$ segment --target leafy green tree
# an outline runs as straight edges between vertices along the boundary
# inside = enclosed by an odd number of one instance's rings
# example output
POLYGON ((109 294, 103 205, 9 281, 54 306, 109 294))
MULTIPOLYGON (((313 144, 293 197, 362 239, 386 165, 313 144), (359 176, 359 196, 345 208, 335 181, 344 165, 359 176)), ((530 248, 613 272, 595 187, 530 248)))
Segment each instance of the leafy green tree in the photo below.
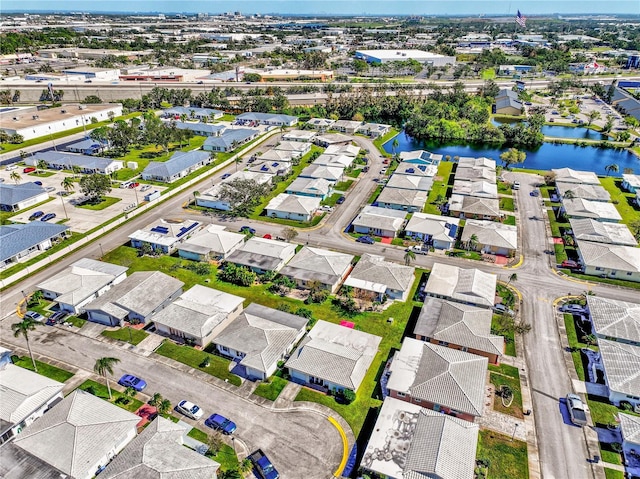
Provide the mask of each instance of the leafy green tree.
POLYGON ((406 266, 409 266, 413 260, 414 262, 416 258, 416 256, 415 251, 409 250, 405 252, 404 257, 404 261, 406 266))
POLYGON ((298 236, 298 232, 295 228, 291 227, 285 227, 282 231, 282 235, 285 240, 289 242, 296 238, 298 236))
POLYGON ((111 357, 103 357, 96 360, 95 364, 93 369, 95 373, 104 377, 106 382, 107 387, 110 401, 112 398, 112 394, 109 381, 109 375, 113 375, 113 368, 116 364, 120 362, 120 359, 111 357))
POLYGON ((91 202, 96 202, 100 201, 101 197, 112 190, 109 176, 102 174, 92 174, 83 176, 80 180, 79 185, 82 193, 89 198, 91 202))
POLYGON ((156 407, 158 414, 163 415, 168 414, 172 407, 172 406, 171 402, 167 399, 162 399, 156 406, 156 407))
POLYGON ((236 216, 243 216, 247 217, 251 211, 268 192, 270 188, 268 184, 261 184, 254 180, 250 179, 236 179, 230 182, 223 183, 220 190, 220 199, 229 203, 231 207, 232 214, 236 216))
POLYGON ((524 162, 526 158, 526 153, 515 148, 510 148, 508 151, 504 152, 500 155, 500 158, 504 164, 506 169, 508 169, 514 164, 518 164, 524 162))
POLYGON ((593 110, 589 113, 588 118, 587 126, 591 126, 592 123, 596 120, 600 119, 601 115, 599 111, 595 110, 593 110))
POLYGON ((617 173, 619 171, 619 167, 617 164, 613 163, 612 163, 605 166, 605 171, 607 172, 607 176, 608 176, 612 173, 611 172, 617 173))
POLYGON ((37 368, 30 345, 29 336, 30 333, 35 330, 38 323, 27 317, 25 317, 19 322, 11 325, 11 329, 14 335, 17 339, 20 336, 24 337, 27 347, 32 363, 35 372, 37 372, 37 368))

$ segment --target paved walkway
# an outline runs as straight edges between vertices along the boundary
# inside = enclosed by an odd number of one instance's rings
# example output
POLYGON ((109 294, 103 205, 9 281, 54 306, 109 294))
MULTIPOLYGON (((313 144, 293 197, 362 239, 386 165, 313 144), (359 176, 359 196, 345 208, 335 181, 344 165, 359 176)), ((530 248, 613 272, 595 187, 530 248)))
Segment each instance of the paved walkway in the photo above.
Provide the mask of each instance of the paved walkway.
POLYGON ((138 353, 144 356, 150 356, 162 343, 166 338, 158 334, 150 333, 148 337, 147 337, 136 346, 138 353))
POLYGON ((102 332, 106 330, 107 326, 97 323, 89 321, 86 321, 84 325, 77 331, 80 335, 92 338, 99 339, 102 337, 102 332))
POLYGON ((300 385, 289 381, 273 404, 273 408, 284 409, 288 408, 292 406, 295 398, 299 392, 303 388, 300 385))

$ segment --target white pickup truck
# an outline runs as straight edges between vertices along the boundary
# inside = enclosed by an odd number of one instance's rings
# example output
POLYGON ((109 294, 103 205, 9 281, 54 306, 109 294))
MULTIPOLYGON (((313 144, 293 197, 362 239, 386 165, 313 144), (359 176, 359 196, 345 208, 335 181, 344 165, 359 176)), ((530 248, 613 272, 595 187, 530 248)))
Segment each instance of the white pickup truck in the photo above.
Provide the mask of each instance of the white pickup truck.
POLYGON ((587 423, 587 418, 584 404, 579 396, 575 394, 568 394, 566 397, 567 406, 571 419, 573 423, 579 426, 585 426, 587 423))

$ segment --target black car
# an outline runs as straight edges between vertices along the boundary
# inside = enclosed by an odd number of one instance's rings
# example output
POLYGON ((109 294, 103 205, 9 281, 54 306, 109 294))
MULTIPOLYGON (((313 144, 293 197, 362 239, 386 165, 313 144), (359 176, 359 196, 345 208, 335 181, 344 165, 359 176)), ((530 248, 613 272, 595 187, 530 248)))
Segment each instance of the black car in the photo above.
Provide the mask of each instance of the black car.
POLYGON ((370 245, 375 243, 375 240, 369 236, 364 235, 366 236, 361 236, 356 239, 356 242, 367 244, 371 244, 370 245))
POLYGON ((254 235, 256 234, 256 230, 254 228, 247 226, 242 226, 239 230, 240 233, 248 233, 254 235))
POLYGON ((29 218, 30 221, 37 219, 45 215, 43 211, 35 211, 34 214, 33 212, 29 218))
POLYGON ((345 199, 345 197, 344 196, 340 196, 335 203, 340 204, 344 203, 345 199))
POLYGON ((67 313, 62 311, 58 311, 49 317, 46 322, 47 325, 52 326, 58 324, 62 324, 67 316, 68 315, 67 313))
POLYGON ((54 213, 50 213, 45 215, 39 220, 41 221, 45 221, 45 222, 55 218, 56 216, 56 214, 54 213))

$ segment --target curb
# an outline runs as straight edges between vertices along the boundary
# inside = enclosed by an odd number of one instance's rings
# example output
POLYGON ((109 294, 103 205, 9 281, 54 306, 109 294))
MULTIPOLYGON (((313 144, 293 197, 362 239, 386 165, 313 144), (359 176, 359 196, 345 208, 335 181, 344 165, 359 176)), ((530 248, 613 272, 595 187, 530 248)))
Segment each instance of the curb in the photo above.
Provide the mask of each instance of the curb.
POLYGON ((334 473, 334 477, 340 478, 348 460, 349 454, 348 443, 346 435, 342 427, 333 417, 329 416, 328 420, 338 431, 342 439, 343 445, 343 456, 341 461, 338 467, 334 473))

